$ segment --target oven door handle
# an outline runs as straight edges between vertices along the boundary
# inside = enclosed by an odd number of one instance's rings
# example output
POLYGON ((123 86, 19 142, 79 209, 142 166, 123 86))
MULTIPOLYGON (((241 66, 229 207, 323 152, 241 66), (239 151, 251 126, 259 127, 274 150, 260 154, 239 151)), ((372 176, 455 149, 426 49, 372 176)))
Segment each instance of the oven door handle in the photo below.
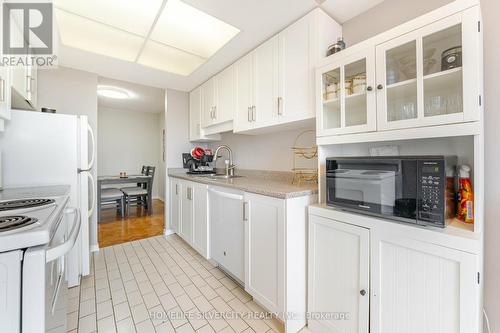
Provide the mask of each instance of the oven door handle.
POLYGON ((60 290, 64 276, 64 270, 61 271, 58 276, 54 293, 52 298, 51 305, 51 313, 53 316, 55 312, 55 308, 57 304, 57 301, 59 297, 60 290))
POLYGON ((75 243, 79 233, 80 229, 81 222, 80 215, 80 211, 76 208, 69 208, 64 211, 65 215, 73 214, 74 218, 73 221, 73 225, 71 231, 67 240, 63 243, 54 247, 50 248, 46 250, 46 262, 48 263, 65 255, 72 249, 75 243))

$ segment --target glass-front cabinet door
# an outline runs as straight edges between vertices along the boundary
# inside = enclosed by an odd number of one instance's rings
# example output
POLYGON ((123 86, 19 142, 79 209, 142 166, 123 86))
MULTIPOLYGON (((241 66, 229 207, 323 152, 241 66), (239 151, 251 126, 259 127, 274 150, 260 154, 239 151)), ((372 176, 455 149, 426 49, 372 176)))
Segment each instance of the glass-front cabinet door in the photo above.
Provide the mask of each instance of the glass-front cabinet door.
POLYGON ((478 120, 480 96, 473 94, 479 90, 478 65, 478 21, 473 14, 466 12, 454 15, 377 46, 377 92, 378 126, 379 130, 447 124, 478 120))
POLYGON ((318 86, 322 88, 318 98, 318 136, 376 131, 376 109, 375 76, 375 56, 373 49, 368 51, 347 56, 336 62, 319 69, 317 73, 318 86))

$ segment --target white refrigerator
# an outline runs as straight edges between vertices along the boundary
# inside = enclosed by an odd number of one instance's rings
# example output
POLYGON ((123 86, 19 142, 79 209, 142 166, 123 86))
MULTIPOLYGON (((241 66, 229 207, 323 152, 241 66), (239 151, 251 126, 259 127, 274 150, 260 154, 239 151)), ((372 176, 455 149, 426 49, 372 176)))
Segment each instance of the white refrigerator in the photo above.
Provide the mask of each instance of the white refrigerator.
POLYGON ((3 175, 3 188, 46 185, 71 185, 71 201, 69 205, 80 208, 82 222, 79 237, 72 251, 68 256, 67 277, 69 287, 79 285, 81 276, 90 274, 90 233, 92 220, 92 216, 95 211, 96 185, 92 174, 95 158, 95 136, 86 116, 81 116, 12 110, 11 120, 6 123, 4 132, 0 134, 0 146, 2 157, 1 171, 3 175))

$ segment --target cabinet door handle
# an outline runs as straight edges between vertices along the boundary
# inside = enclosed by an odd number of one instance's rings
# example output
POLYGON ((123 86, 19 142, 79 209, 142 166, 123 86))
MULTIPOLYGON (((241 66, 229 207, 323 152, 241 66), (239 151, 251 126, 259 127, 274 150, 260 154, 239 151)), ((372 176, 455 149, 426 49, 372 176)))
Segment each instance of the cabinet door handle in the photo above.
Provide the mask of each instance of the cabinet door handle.
POLYGON ((282 97, 278 97, 278 115, 283 115, 283 107, 282 103, 283 105, 282 101, 283 101, 282 97))
POLYGON ((360 291, 360 295, 363 296, 367 295, 366 294, 366 289, 365 291, 364 289, 360 291))
POLYGON ((178 195, 178 184, 175 184, 175 194, 178 195))
POLYGON ((1 85, 0 92, 0 102, 5 102, 5 80, 2 78, 0 78, 0 87, 1 85))
POLYGON ((31 85, 32 79, 31 81, 31 76, 26 76, 26 92, 29 93, 31 92, 31 85))
POLYGON ((217 119, 217 106, 214 106, 213 109, 213 118, 214 120, 217 119))
POLYGON ((365 89, 368 91, 372 91, 373 89, 373 87, 371 86, 369 86, 365 89))
POLYGON ((251 108, 250 105, 247 109, 247 118, 248 122, 251 122, 251 118, 250 113, 251 108))
POLYGON ((252 106, 252 120, 255 121, 256 121, 256 106, 252 106))
POLYGON ((383 85, 382 84, 378 84, 377 87, 378 90, 382 90, 383 89, 383 85))
POLYGON ((243 221, 248 221, 247 211, 247 207, 248 203, 247 202, 243 202, 243 221))

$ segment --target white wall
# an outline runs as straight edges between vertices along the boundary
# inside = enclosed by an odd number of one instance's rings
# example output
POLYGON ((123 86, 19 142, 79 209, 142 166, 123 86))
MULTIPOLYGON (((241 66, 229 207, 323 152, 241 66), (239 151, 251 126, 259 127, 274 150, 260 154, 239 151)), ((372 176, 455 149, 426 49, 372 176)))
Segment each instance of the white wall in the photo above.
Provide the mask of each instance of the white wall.
MULTIPOLYGON (((230 133, 223 133, 221 141, 210 144, 210 147, 214 149, 218 146, 224 144, 228 145, 233 151, 233 159, 238 169, 251 169, 281 171, 290 171, 293 167, 293 153, 291 147, 293 147, 296 137, 306 129, 301 129, 260 135, 256 136, 242 135, 230 133)), ((304 145, 311 146, 315 144, 314 139, 314 135, 304 135, 304 139, 300 140, 299 144, 303 143, 304 145)), ((223 167, 223 162, 218 162, 217 167, 223 167)))
MULTIPOLYGON (((38 74, 37 95, 39 108, 44 107, 55 108, 57 112, 63 114, 86 115, 98 139, 97 126, 98 128, 97 105, 97 74, 86 72, 63 67, 57 69, 38 70, 38 74)), ((90 240, 91 246, 97 247, 97 217, 94 213, 90 230, 90 240)), ((98 175, 95 167, 93 172, 94 178, 98 175)), ((96 152, 97 146, 93 147, 96 152)), ((98 163, 98 156, 96 156, 97 161, 98 163)))
POLYGON ((161 200, 165 201, 166 179, 166 153, 164 144, 165 144, 164 140, 163 133, 165 129, 165 112, 159 113, 159 131, 158 136, 160 144, 159 149, 159 161, 157 170, 158 192, 158 196, 161 200))
MULTIPOLYGON (((160 114, 155 113, 105 108, 98 108, 98 130, 99 134, 98 145, 98 175, 119 175, 120 172, 126 172, 129 174, 139 174, 143 165, 147 165, 156 166, 157 171, 160 167, 159 163, 161 158, 160 149, 161 144, 160 137, 161 128, 160 125, 160 114)), ((159 187, 158 172, 156 173, 153 186, 153 197, 159 197, 159 187)))
MULTIPOLYGON (((192 146, 189 141, 189 94, 185 92, 169 89, 165 93, 165 109, 166 155, 165 169, 172 168, 182 168, 182 153, 190 151, 192 146)), ((169 234, 170 212, 166 203, 165 208, 165 215, 166 219, 165 228, 165 232, 169 234)), ((169 184, 169 180, 166 176, 164 184, 168 189, 169 184)), ((167 203, 169 199, 167 190, 165 201, 167 203)))

